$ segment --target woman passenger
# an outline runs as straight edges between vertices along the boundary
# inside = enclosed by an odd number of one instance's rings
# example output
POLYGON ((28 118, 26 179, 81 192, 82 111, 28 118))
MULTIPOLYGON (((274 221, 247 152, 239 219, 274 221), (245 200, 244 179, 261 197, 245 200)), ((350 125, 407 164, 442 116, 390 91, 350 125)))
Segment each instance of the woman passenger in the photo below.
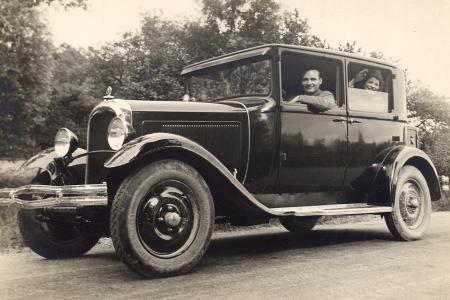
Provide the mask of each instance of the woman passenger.
POLYGON ((375 91, 384 91, 384 82, 383 77, 381 71, 377 70, 373 70, 369 71, 368 69, 362 69, 349 83, 349 87, 354 87, 354 88, 370 90, 375 91))

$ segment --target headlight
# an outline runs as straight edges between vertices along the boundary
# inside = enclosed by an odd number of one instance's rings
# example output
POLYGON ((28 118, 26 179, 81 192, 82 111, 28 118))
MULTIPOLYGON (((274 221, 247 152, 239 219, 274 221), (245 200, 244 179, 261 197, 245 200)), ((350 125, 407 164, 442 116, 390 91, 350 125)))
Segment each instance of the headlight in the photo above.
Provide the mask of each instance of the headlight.
POLYGON ((109 145, 110 146, 112 150, 118 150, 123 144, 128 134, 128 130, 126 122, 121 118, 117 117, 116 117, 114 118, 113 118, 108 127, 108 138, 107 138, 109 145))
POLYGON ((67 155, 72 154, 78 147, 78 139, 76 135, 68 129, 66 128, 62 128, 57 131, 57 132, 55 136, 55 140, 54 149, 58 157, 63 157, 67 155))

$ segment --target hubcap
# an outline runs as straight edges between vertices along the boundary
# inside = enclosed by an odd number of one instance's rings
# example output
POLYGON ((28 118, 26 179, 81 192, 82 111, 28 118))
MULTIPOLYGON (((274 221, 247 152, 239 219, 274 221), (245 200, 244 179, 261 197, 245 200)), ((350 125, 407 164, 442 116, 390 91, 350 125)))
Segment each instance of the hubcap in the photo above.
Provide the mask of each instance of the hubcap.
POLYGON ((149 253, 162 258, 168 258, 180 255, 188 248, 196 234, 198 227, 199 220, 198 215, 198 208, 193 198, 193 194, 190 188, 182 182, 174 180, 168 180, 153 186, 145 198, 141 200, 137 214, 137 231, 142 244, 149 253))
POLYGON ((181 220, 181 216, 177 213, 173 213, 169 212, 170 213, 166 213, 164 217, 164 220, 167 225, 171 227, 176 227, 180 224, 181 220))
POLYGON ((424 196, 419 184, 414 180, 410 180, 405 182, 401 188, 401 191, 399 199, 399 205, 401 216, 405 224, 411 229, 417 228, 421 224, 424 214, 424 209, 423 205, 424 201, 424 196))

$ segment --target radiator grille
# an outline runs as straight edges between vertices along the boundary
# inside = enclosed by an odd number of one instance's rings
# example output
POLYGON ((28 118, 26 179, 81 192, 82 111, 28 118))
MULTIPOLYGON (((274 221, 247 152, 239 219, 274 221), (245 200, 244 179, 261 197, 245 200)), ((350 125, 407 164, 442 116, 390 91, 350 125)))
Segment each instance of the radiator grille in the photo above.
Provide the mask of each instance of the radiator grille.
MULTIPOLYGON (((111 150, 107 140, 107 131, 110 121, 115 117, 114 113, 107 111, 100 113, 93 116, 90 121, 88 136, 88 151, 105 150, 111 150)), ((112 153, 97 153, 88 156, 87 161, 86 183, 100 183, 104 181, 106 172, 104 165, 107 159, 111 157, 112 153)))

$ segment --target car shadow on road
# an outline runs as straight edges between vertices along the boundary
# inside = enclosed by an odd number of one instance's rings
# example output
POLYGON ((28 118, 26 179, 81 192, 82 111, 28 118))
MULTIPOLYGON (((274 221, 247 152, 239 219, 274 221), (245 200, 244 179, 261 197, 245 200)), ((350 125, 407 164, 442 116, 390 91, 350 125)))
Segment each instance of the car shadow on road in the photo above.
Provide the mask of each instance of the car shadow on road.
MULTIPOLYGON (((319 228, 306 233, 294 233, 286 232, 281 228, 260 229, 221 233, 215 235, 211 242, 205 255, 198 266, 190 272, 199 275, 204 273, 213 274, 216 272, 221 272, 220 265, 233 265, 249 259, 264 259, 268 257, 272 258, 276 256, 282 257, 287 251, 295 255, 307 255, 312 251, 316 252, 329 250, 334 252, 336 247, 346 247, 346 244, 359 243, 364 243, 364 247, 376 247, 383 243, 392 243, 394 239, 387 230, 374 229, 366 228, 362 229, 354 228, 319 228)), ((112 245, 109 247, 102 247, 84 256, 84 259, 89 259, 102 260, 112 262, 116 262, 121 265, 120 260, 115 254, 112 245)), ((132 273, 123 266, 118 265, 114 276, 119 280, 132 281, 141 277, 132 273)))
POLYGON ((245 254, 266 253, 297 249, 302 249, 324 247, 347 243, 362 242, 368 242, 393 241, 394 239, 387 230, 383 231, 374 229, 362 229, 342 228, 330 229, 317 229, 304 233, 276 232, 256 233, 242 234, 238 236, 226 236, 214 239, 210 244, 207 254, 213 256, 222 256, 238 254, 245 254))

